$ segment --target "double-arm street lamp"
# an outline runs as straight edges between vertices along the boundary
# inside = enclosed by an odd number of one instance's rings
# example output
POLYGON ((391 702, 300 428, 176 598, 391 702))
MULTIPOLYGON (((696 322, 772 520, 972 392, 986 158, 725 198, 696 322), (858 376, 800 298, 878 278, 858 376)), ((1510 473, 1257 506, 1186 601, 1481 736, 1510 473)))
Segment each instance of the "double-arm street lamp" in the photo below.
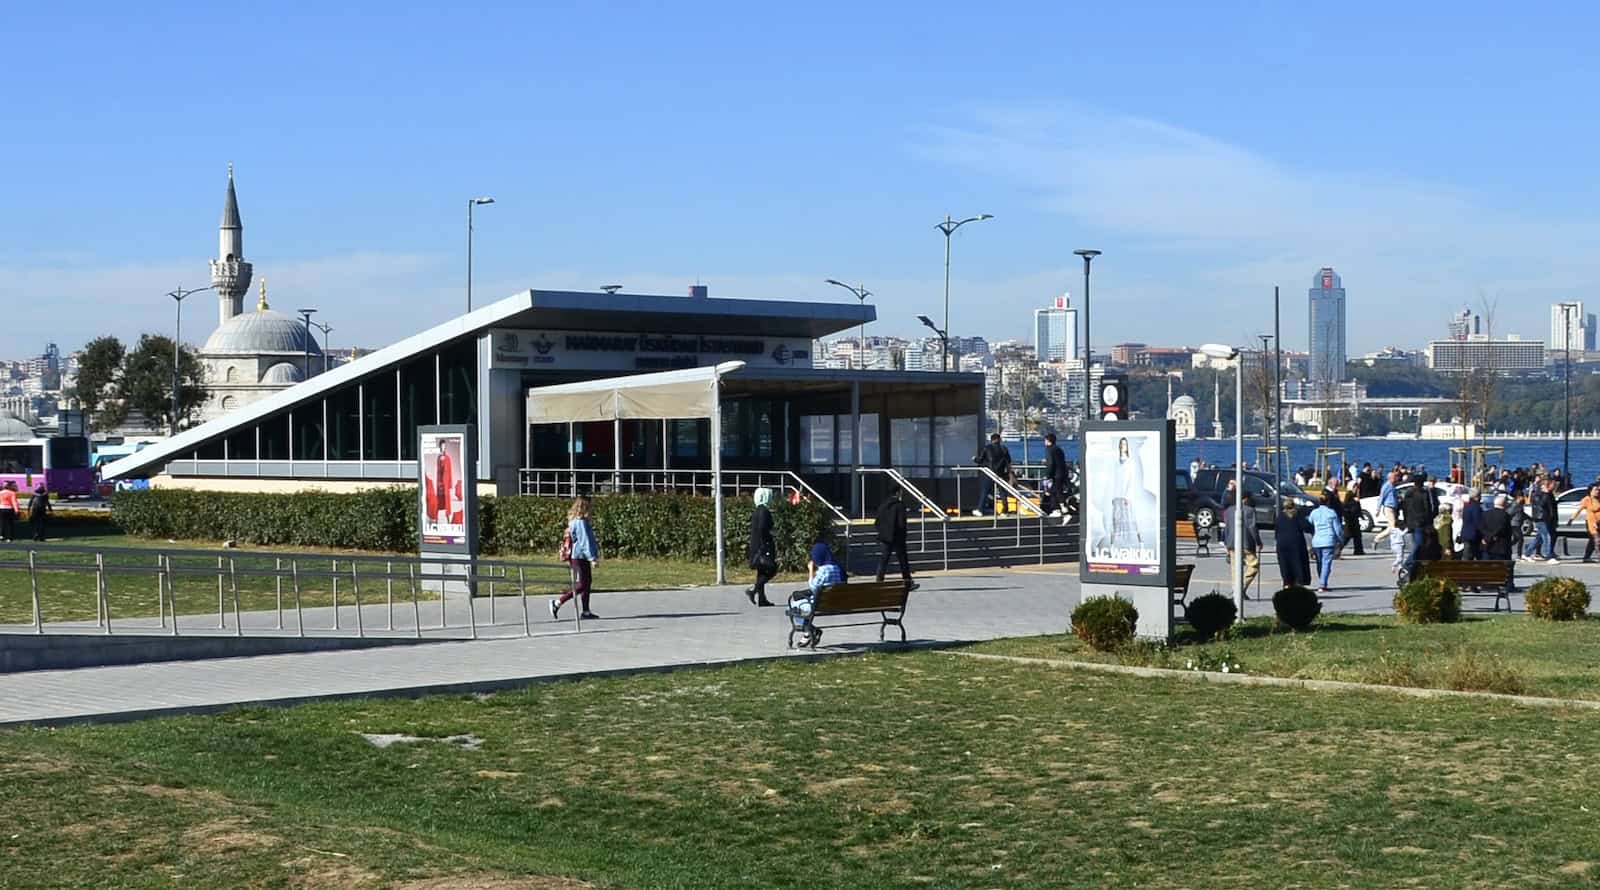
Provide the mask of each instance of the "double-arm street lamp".
POLYGON ((467 312, 472 311, 472 280, 473 266, 472 253, 473 231, 473 211, 475 206, 495 203, 495 199, 487 196, 481 196, 467 200, 468 221, 467 230, 467 312))
POLYGON ((1220 344, 1206 344, 1200 347, 1200 352, 1211 359, 1233 361, 1235 369, 1236 386, 1235 401, 1235 479, 1233 526, 1229 531, 1233 539, 1232 571, 1233 575, 1233 593, 1238 617, 1241 621, 1244 616, 1243 580, 1242 564, 1243 522, 1254 521, 1253 509, 1247 518, 1243 506, 1242 385, 1242 351, 1236 347, 1220 344))
POLYGON ((323 373, 327 372, 329 368, 328 336, 334 328, 330 325, 324 323, 308 322, 309 326, 321 331, 324 337, 323 348, 323 373))
MULTIPOLYGON (((949 315, 950 263, 950 236, 962 226, 968 223, 992 219, 992 214, 985 213, 957 221, 950 216, 935 226, 945 235, 944 284, 944 313, 942 338, 948 348, 949 315)), ((942 360, 941 370, 948 370, 949 353, 946 347, 942 360)))
MULTIPOLYGON (((856 297, 863 308, 865 299, 873 294, 863 285, 852 286, 835 279, 827 279, 825 283, 837 286, 848 290, 856 297)), ((865 329, 866 321, 863 313, 860 336, 860 344, 861 368, 866 370, 866 340, 865 329)))
POLYGON ((170 435, 176 435, 178 431, 178 422, 180 406, 180 390, 181 310, 182 302, 187 296, 214 289, 210 286, 194 289, 185 289, 181 286, 166 295, 176 300, 177 313, 174 342, 172 392, 172 407, 170 423, 170 435))
POLYGON ((1103 252, 1096 249, 1078 249, 1073 252, 1083 258, 1084 278, 1083 301, 1084 354, 1085 390, 1085 421, 1091 420, 1094 415, 1094 396, 1090 382, 1092 359, 1092 352, 1090 338, 1090 308, 1089 297, 1091 262, 1103 252))
POLYGON ((944 355, 947 355, 949 347, 947 332, 939 327, 926 315, 918 315, 917 318, 922 324, 930 329, 940 338, 941 346, 941 361, 943 369, 944 355))

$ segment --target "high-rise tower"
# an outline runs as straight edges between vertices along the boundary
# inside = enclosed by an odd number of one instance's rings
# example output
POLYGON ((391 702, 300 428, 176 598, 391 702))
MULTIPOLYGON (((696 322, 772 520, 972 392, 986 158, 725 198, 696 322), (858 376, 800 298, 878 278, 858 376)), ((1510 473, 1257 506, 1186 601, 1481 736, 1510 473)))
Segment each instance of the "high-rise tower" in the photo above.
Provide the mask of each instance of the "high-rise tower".
POLYGON ((211 261, 212 285, 219 299, 219 325, 243 312, 243 298, 251 283, 252 267, 244 258, 241 220, 234 186, 232 165, 230 162, 225 200, 219 234, 219 257, 211 261))
POLYGON ((1317 274, 1313 285, 1309 290, 1309 377, 1313 382, 1329 388, 1344 379, 1346 370, 1346 296, 1340 276, 1330 267, 1323 267, 1317 274))

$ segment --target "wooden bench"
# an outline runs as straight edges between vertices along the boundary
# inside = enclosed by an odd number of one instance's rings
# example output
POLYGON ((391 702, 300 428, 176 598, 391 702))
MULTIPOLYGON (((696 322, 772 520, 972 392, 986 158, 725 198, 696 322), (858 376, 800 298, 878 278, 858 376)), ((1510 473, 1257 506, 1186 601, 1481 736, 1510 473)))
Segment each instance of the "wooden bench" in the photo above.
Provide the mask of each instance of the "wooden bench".
POLYGON ((795 648, 795 634, 804 632, 807 636, 799 642, 800 647, 816 648, 822 634, 822 628, 815 625, 817 618, 860 615, 878 613, 877 620, 837 623, 827 627, 869 626, 878 625, 880 643, 884 639, 886 627, 892 626, 899 627, 902 643, 907 639, 902 619, 911 587, 902 581, 879 581, 845 583, 824 588, 812 597, 812 609, 810 617, 801 624, 791 617, 788 648, 795 648))
POLYGON ((1505 601, 1507 612, 1511 611, 1509 595, 1514 589, 1514 561, 1504 560, 1438 560, 1417 562, 1414 572, 1409 578, 1402 579, 1402 584, 1406 581, 1433 578, 1454 582, 1460 589, 1463 596, 1490 595, 1494 596, 1494 611, 1498 612, 1501 600, 1505 601), (1487 592, 1478 588, 1491 588, 1487 592))
POLYGON ((1183 611, 1186 621, 1186 600, 1189 584, 1196 566, 1192 564, 1177 564, 1175 568, 1172 582, 1169 588, 1172 598, 1173 606, 1183 611))
POLYGON ((1175 538, 1179 541, 1193 541, 1195 545, 1196 556, 1209 557, 1210 529, 1200 530, 1192 520, 1176 520, 1175 525, 1175 538))

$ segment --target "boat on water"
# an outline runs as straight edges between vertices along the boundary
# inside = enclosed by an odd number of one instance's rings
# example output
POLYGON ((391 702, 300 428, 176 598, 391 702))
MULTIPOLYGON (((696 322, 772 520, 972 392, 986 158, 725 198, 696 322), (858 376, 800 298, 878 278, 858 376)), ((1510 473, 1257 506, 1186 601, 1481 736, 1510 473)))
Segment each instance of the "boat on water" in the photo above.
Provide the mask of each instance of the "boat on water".
POLYGON ((1383 438, 1391 440, 1415 440, 1419 438, 1419 434, 1415 433, 1406 432, 1390 431, 1383 438))

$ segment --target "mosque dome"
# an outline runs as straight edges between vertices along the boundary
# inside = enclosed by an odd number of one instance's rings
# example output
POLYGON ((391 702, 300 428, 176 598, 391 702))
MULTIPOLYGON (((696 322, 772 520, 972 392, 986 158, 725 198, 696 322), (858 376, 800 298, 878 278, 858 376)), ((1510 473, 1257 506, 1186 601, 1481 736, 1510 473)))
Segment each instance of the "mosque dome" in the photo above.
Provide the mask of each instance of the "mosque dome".
POLYGON ((35 433, 30 425, 8 412, 0 412, 0 441, 7 441, 26 440, 35 438, 35 433))
POLYGON ((1184 395, 1176 398, 1172 403, 1169 413, 1169 417, 1184 411, 1195 413, 1197 406, 1196 401, 1190 396, 1184 395))
POLYGON ((262 377, 261 382, 265 384, 291 384, 298 383, 303 380, 303 376, 299 368, 292 364, 285 362, 272 365, 262 377))
POLYGON ((206 341, 201 350, 202 354, 254 354, 291 353, 321 355, 321 349, 301 321, 269 309, 236 315, 217 328, 206 341))

